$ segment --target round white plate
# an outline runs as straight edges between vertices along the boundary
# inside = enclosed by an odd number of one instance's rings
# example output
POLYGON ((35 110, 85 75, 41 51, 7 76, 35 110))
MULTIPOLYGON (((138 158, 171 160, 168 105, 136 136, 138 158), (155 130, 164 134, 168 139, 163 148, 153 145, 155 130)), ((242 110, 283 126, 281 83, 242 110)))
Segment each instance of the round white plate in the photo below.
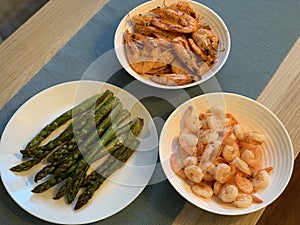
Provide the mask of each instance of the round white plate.
POLYGON ((261 104, 251 99, 236 94, 224 93, 212 93, 196 97, 184 103, 175 110, 168 118, 161 132, 159 148, 159 156, 164 171, 172 186, 188 201, 200 208, 210 212, 225 215, 240 215, 250 213, 262 209, 271 203, 283 192, 289 181, 293 170, 294 156, 293 147, 289 136, 285 128, 278 118, 268 109, 261 104), (222 203, 216 197, 208 201, 194 195, 188 185, 172 171, 170 164, 170 155, 177 150, 177 140, 180 130, 180 120, 187 107, 191 105, 200 113, 205 111, 214 105, 220 105, 224 107, 226 111, 234 115, 241 124, 246 130, 259 132, 266 135, 266 139, 262 146, 264 154, 264 167, 273 166, 274 169, 271 175, 271 180, 269 186, 262 191, 255 194, 264 201, 260 204, 252 204, 249 208, 239 209, 234 207, 230 204, 222 203))
POLYGON ((61 84, 47 89, 34 96, 18 109, 8 123, 2 135, 0 148, 1 172, 1 176, 3 183, 9 194, 19 206, 31 214, 39 218, 50 222, 62 224, 81 224, 94 222, 108 217, 116 213, 127 206, 140 194, 147 184, 151 177, 157 160, 157 149, 152 148, 158 145, 158 139, 156 129, 150 114, 142 104, 133 96, 127 92, 113 85, 100 82, 90 81, 76 81, 61 84), (87 205, 76 211, 73 210, 73 204, 69 205, 65 203, 63 199, 57 200, 51 200, 55 192, 54 187, 41 194, 35 194, 30 191, 37 185, 33 180, 34 175, 43 165, 38 165, 26 172, 19 173, 15 173, 9 170, 13 165, 20 163, 21 157, 19 150, 24 148, 28 142, 42 127, 73 106, 81 102, 87 98, 106 89, 113 91, 123 104, 132 114, 132 118, 138 116, 144 119, 144 126, 142 131, 139 136, 141 142, 135 153, 133 154, 124 167, 117 171, 101 186, 87 205))
POLYGON ((144 3, 131 10, 121 21, 117 29, 115 34, 114 45, 117 57, 124 69, 131 75, 138 80, 146 84, 156 87, 166 89, 172 89, 185 88, 193 86, 198 85, 204 82, 215 75, 222 67, 225 63, 229 55, 231 42, 230 41, 230 35, 228 30, 224 22, 216 12, 204 5, 198 2, 192 1, 188 1, 195 11, 200 15, 203 20, 209 24, 214 32, 218 35, 219 39, 219 48, 217 56, 218 60, 212 68, 204 75, 200 81, 185 85, 177 86, 168 86, 159 84, 154 82, 149 79, 143 77, 134 71, 130 66, 127 59, 124 47, 124 33, 126 29, 132 30, 132 23, 130 23, 130 15, 142 14, 147 12, 151 9, 155 8, 159 6, 169 5, 174 2, 179 2, 174 0, 152 0, 144 3))

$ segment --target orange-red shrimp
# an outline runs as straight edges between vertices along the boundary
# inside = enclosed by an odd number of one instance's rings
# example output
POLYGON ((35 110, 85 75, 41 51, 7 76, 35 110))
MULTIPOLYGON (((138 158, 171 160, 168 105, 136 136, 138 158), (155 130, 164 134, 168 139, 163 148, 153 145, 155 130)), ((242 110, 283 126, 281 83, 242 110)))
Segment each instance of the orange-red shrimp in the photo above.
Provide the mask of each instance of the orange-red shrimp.
POLYGON ((151 20, 151 23, 161 29, 164 30, 175 32, 184 33, 191 33, 197 30, 198 28, 198 24, 197 20, 188 14, 182 11, 174 9, 167 7, 160 7, 150 10, 150 11, 158 16, 151 20))
POLYGON ((252 193, 254 189, 253 186, 252 182, 241 174, 242 173, 237 173, 235 176, 235 182, 239 190, 243 192, 244 193, 248 194, 252 193))

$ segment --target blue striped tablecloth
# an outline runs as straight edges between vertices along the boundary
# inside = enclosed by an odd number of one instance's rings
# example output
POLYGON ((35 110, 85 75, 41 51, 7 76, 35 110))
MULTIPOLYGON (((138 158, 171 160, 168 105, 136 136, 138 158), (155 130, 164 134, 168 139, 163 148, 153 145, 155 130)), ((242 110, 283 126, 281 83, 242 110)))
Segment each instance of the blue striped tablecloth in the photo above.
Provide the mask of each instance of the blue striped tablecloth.
MULTIPOLYGON (((300 9, 300 2, 296 0, 283 1, 279 0, 254 0, 250 1, 240 0, 228 0, 224 1, 212 0, 208 1, 200 0, 200 2, 208 6, 220 15, 228 27, 232 39, 231 51, 228 60, 216 77, 222 91, 237 93, 256 99, 270 79, 299 35, 300 27, 299 13, 300 9)), ((118 70, 110 79, 106 80, 105 76, 100 75, 96 77, 85 77, 83 72, 99 57, 110 52, 111 66, 120 67, 117 59, 113 53, 113 46, 114 34, 120 20, 134 7, 146 1, 138 0, 121 0, 111 0, 62 48, 0 111, 0 135, 10 118, 17 109, 32 96, 45 89, 54 85, 69 81, 79 80, 84 78, 110 82, 122 88, 135 80, 122 69, 118 70)), ((185 201, 172 187, 166 179, 147 186, 139 197, 123 210, 108 218, 94 223, 98 225, 128 224, 133 225, 171 224, 183 207, 185 201)), ((50 224, 32 216, 20 208, 9 196, 1 182, 0 187, 0 220, 2 225, 50 224)), ((142 101, 153 117, 159 117, 165 120, 174 108, 158 98, 149 98, 142 101)), ((182 91, 171 91, 171 94, 166 94, 167 90, 159 92, 174 99, 179 104, 187 99, 181 96, 182 91)), ((197 86, 184 90, 192 97, 200 94, 204 91, 197 86)), ((203 86, 206 92, 210 92, 209 82, 203 86)), ((155 88, 146 87, 143 83, 145 90, 156 92, 155 88)))

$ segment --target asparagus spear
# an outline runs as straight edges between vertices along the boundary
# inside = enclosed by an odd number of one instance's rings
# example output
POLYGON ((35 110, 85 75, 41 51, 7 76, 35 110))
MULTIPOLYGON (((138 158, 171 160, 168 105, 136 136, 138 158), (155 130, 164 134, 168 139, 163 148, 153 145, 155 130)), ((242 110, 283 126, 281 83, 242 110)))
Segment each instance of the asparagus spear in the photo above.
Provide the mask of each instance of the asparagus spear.
MULTIPOLYGON (((78 145, 78 148, 70 154, 66 156, 64 161, 60 166, 60 167, 56 169, 54 173, 60 173, 64 171, 70 167, 71 165, 75 163, 80 155, 89 156, 85 159, 90 163, 93 159, 94 161, 98 159, 100 158, 98 157, 103 157, 105 154, 95 157, 95 154, 99 151, 104 151, 104 145, 105 145, 112 139, 113 139, 115 131, 114 130, 112 125, 111 125, 100 139, 98 142, 94 143, 94 145, 89 148, 87 148, 80 146, 80 150, 78 145)), ((113 142, 111 142, 108 146, 109 151, 113 151, 115 149, 120 145, 122 140, 119 140, 115 138, 113 142)), ((115 126, 117 126, 123 121, 123 117, 120 117, 120 118, 116 120, 116 122, 115 126)), ((117 133, 121 134, 121 133, 126 131, 124 127, 117 133)))
MULTIPOLYGON (((116 133, 115 131, 116 127, 111 125, 100 139, 101 144, 100 146, 98 142, 94 145, 95 147, 87 152, 86 156, 79 161, 76 168, 66 182, 58 191, 54 198, 55 199, 60 199, 65 193, 67 198, 67 202, 70 203, 74 200, 84 180, 85 175, 87 170, 93 162, 114 151, 124 144, 124 140, 129 134, 130 129, 137 131, 135 127, 139 124, 130 122, 125 125, 116 133)), ((116 124, 117 127, 120 124, 116 124)))
POLYGON ((104 132, 112 125, 116 127, 118 126, 128 118, 129 118, 130 114, 128 110, 126 109, 123 110, 119 112, 119 107, 118 107, 114 109, 113 109, 111 113, 98 125, 96 130, 94 130, 94 132, 89 133, 88 138, 87 138, 83 141, 82 142, 78 141, 77 142, 81 149, 82 148, 86 148, 92 144, 94 144, 99 137, 101 137, 104 132))
MULTIPOLYGON (((89 137, 85 138, 79 139, 77 141, 81 149, 83 148, 86 149, 97 141, 97 138, 102 135, 107 128, 111 125, 111 124, 113 120, 113 126, 118 126, 128 118, 130 114, 126 108, 116 115, 108 115, 103 122, 101 122, 97 128, 97 130, 91 134, 86 135, 89 137)), ((54 152, 47 158, 47 162, 54 163, 52 162, 58 161, 69 154, 70 152, 74 152, 74 149, 77 144, 75 138, 73 138, 65 144, 54 152)), ((114 109, 111 114, 113 114, 117 112, 113 112, 114 111, 114 109)))
POLYGON ((17 165, 10 168, 10 170, 16 172, 20 172, 28 170, 40 162, 41 162, 42 159, 38 158, 34 158, 29 160, 28 160, 21 163, 17 165))
POLYGON ((57 167, 59 165, 55 164, 49 164, 51 165, 47 165, 44 167, 35 175, 34 180, 36 182, 42 179, 48 175, 49 174, 53 173, 57 167))
POLYGON ((93 181, 87 186, 85 190, 79 197, 74 208, 76 210, 80 209, 83 205, 87 204, 88 201, 92 198, 94 194, 99 188, 104 181, 117 170, 123 166, 124 164, 130 157, 133 153, 135 149, 138 145, 139 144, 139 140, 133 138, 139 134, 144 124, 142 119, 138 117, 135 121, 135 126, 132 127, 132 135, 128 135, 126 139, 127 143, 130 143, 131 147, 124 147, 126 148, 125 152, 122 153, 124 154, 120 154, 118 158, 111 163, 108 168, 104 169, 103 168, 101 164, 99 168, 96 170, 102 173, 94 173, 93 176, 93 181))
POLYGON ((54 163, 60 160, 64 157, 68 155, 75 150, 76 150, 76 144, 77 146, 74 136, 73 138, 64 144, 59 148, 56 149, 52 154, 47 157, 47 162, 50 163, 54 163))
POLYGON ((97 94, 87 99, 81 103, 69 110, 65 112, 59 116, 53 121, 49 124, 46 125, 34 138, 26 145, 25 149, 30 149, 35 148, 56 129, 64 124, 68 121, 73 117, 77 116, 91 108, 95 103, 95 102, 99 103, 100 102, 106 97, 110 95, 111 97, 112 93, 112 92, 108 90, 105 91, 105 92, 101 94, 97 94))
POLYGON ((85 187, 89 185, 95 180, 96 180, 99 175, 100 174, 107 168, 116 160, 120 160, 119 159, 123 153, 127 148, 124 144, 123 146, 122 146, 111 154, 105 161, 104 163, 95 170, 94 170, 87 176, 85 178, 81 184, 81 187, 85 187))
POLYGON ((55 148, 62 144, 66 141, 70 139, 74 136, 74 128, 75 126, 77 130, 78 129, 82 128, 85 124, 88 117, 90 117, 90 113, 85 113, 77 117, 76 117, 70 125, 60 134, 55 138, 51 140, 46 144, 33 149, 28 149, 20 150, 20 151, 23 155, 23 157, 43 157, 49 154, 45 154, 45 152, 47 153, 51 153, 48 151, 52 151, 55 148))
POLYGON ((73 165, 72 167, 68 169, 65 173, 55 174, 51 176, 48 180, 36 186, 32 191, 32 192, 37 193, 41 193, 47 190, 53 186, 61 182, 66 179, 66 178, 70 176, 70 175, 76 167, 76 165, 73 165))
POLYGON ((124 164, 130 157, 133 154, 134 150, 132 149, 127 148, 126 150, 119 159, 121 161, 116 160, 105 170, 100 174, 98 172, 96 177, 91 184, 87 186, 83 193, 79 196, 74 208, 74 210, 78 210, 79 209, 83 206, 88 203, 88 201, 92 198, 95 193, 107 178, 112 175, 115 171, 121 168, 124 164))
MULTIPOLYGON (((47 143, 46 145, 38 147, 37 149, 29 149, 21 150, 22 154, 29 156, 34 158, 24 162, 18 165, 11 168, 12 171, 19 172, 24 171, 29 169, 40 162, 44 158, 54 149, 58 146, 62 144, 74 136, 74 128, 78 129, 87 130, 88 126, 92 126, 91 124, 86 122, 86 117, 91 119, 90 112, 86 112, 80 116, 75 118, 73 123, 68 126, 59 136, 52 140, 47 143)), ((111 111, 113 106, 116 101, 115 97, 106 97, 106 101, 103 100, 101 104, 102 104, 96 112, 95 116, 99 121, 104 117, 111 111)))

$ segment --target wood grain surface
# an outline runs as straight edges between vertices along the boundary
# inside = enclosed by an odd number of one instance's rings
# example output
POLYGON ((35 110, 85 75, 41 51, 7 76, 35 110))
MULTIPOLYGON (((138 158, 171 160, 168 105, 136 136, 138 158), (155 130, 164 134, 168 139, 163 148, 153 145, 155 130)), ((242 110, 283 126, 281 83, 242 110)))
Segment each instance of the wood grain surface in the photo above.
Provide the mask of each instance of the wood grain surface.
POLYGON ((71 5, 69 1, 51 0, 6 40, 0 46, 0 77, 1 81, 0 90, 1 95, 0 102, 0 109, 52 58, 60 48, 66 44, 105 4, 109 0, 91 0, 87 1, 81 0, 73 0, 71 5))
MULTIPOLYGON (((0 91, 1 95, 0 102, 0 109, 34 76, 56 53, 64 45, 99 11, 108 0, 91 0, 87 1, 81 0, 73 0, 71 5, 68 1, 55 0, 51 0, 40 10, 13 34, 0 45, 0 91)), ((299 152, 300 139, 299 135, 300 131, 299 117, 300 103, 299 93, 300 81, 300 39, 298 39, 291 50, 257 100, 265 105, 273 111, 280 119, 287 129, 291 137, 294 148, 294 155, 297 156, 299 152)), ((209 213, 199 209, 187 202, 184 207, 174 222, 175 225, 190 224, 211 224, 218 225, 235 224, 252 225, 257 223, 264 210, 242 216, 222 216, 209 213)))

